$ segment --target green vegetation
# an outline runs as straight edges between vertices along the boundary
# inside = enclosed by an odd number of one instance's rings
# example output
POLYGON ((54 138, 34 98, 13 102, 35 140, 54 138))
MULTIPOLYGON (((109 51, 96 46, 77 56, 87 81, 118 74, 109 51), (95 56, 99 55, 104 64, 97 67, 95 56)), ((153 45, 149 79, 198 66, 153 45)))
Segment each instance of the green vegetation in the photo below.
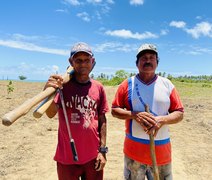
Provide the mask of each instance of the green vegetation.
POLYGON ((8 97, 14 90, 13 82, 10 80, 7 86, 7 91, 8 97))
POLYGON ((211 81, 207 83, 201 82, 183 82, 176 80, 172 80, 172 82, 176 87, 181 96, 187 98, 196 99, 194 100, 200 99, 198 100, 207 99, 211 99, 212 97, 212 83, 211 81))
MULTIPOLYGON (((175 83, 180 82, 185 84, 188 86, 193 86, 192 83, 199 83, 199 85, 203 88, 211 88, 212 86, 212 75, 208 76, 207 75, 197 76, 190 76, 184 75, 186 76, 173 77, 173 76, 169 74, 166 76, 166 73, 164 72, 160 72, 157 74, 163 77, 166 77, 173 82, 175 83)), ((127 72, 123 70, 118 70, 120 71, 116 71, 115 75, 110 78, 103 73, 101 73, 101 75, 96 78, 99 81, 104 85, 107 86, 113 86, 118 85, 125 79, 134 75, 136 74, 131 73, 127 73, 127 72)))
POLYGON ((181 82, 192 82, 190 83, 203 82, 208 83, 208 82, 212 83, 212 75, 209 76, 205 75, 197 76, 190 76, 184 75, 186 76, 181 76, 174 78, 172 79, 174 79, 181 82))
POLYGON ((20 75, 19 78, 20 80, 24 80, 28 78, 27 77, 22 75, 20 75))
POLYGON ((119 70, 118 72, 117 70, 115 74, 110 80, 109 77, 102 73, 101 74, 98 78, 97 76, 97 80, 101 82, 102 82, 102 84, 109 86, 114 86, 119 84, 125 79, 133 75, 134 74, 130 74, 123 70, 119 70))

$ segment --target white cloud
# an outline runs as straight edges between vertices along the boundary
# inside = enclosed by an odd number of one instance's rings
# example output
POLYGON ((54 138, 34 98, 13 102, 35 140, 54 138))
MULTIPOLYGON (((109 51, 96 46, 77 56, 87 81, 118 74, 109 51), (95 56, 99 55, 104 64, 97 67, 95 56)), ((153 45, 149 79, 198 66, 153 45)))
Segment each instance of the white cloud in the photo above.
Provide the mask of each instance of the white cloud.
POLYGON ((196 16, 196 19, 201 20, 203 18, 200 16, 196 16))
POLYGON ((112 4, 114 4, 114 1, 112 0, 107 0, 107 3, 112 4))
POLYGON ((98 11, 96 12, 95 13, 96 19, 101 20, 102 18, 102 17, 99 11, 98 11))
POLYGON ((4 67, 0 66, 0 77, 3 79, 19 79, 17 78, 21 75, 23 75, 27 77, 27 80, 47 80, 48 78, 51 74, 56 74, 54 73, 59 72, 59 67, 55 65, 50 65, 39 67, 38 65, 32 64, 28 64, 24 62, 21 62, 21 63, 15 66, 10 66, 4 67))
POLYGON ((194 38, 197 39, 202 36, 208 37, 212 38, 212 24, 208 22, 203 22, 205 21, 196 24, 193 28, 190 28, 190 29, 186 27, 186 23, 182 21, 172 21, 170 24, 170 26, 177 27, 175 28, 180 28, 184 31, 189 34, 194 38))
POLYGON ((192 44, 188 45, 190 44, 169 44, 169 51, 173 53, 185 55, 201 55, 205 54, 203 55, 209 54, 207 55, 212 55, 212 47, 208 46, 207 47, 203 47, 199 45, 195 45, 192 43, 192 44))
POLYGON ((66 9, 58 9, 54 11, 57 11, 55 12, 64 13, 68 13, 68 10, 66 9))
POLYGON ((102 8, 98 11, 102 14, 108 14, 109 13, 111 9, 109 5, 108 7, 108 4, 102 4, 101 7, 102 8))
POLYGON ((208 22, 203 22, 196 24, 196 26, 194 28, 190 29, 185 29, 185 31, 189 34, 191 34, 193 38, 197 39, 201 36, 204 36, 212 38, 212 24, 211 24, 208 22))
POLYGON ((86 12, 81 12, 83 13, 78 13, 77 16, 78 17, 82 19, 84 21, 89 22, 91 20, 88 13, 86 12))
POLYGON ((192 46, 191 49, 192 47, 192 52, 195 52, 197 54, 212 54, 212 48, 211 47, 205 48, 198 46, 192 46))
POLYGON ((13 38, 11 39, 19 40, 17 41, 22 40, 32 41, 33 39, 33 41, 38 40, 42 37, 38 36, 27 36, 22 34, 16 33, 14 35, 13 33, 11 37, 13 38))
POLYGON ((55 73, 58 73, 59 67, 57 65, 53 65, 52 68, 55 73))
POLYGON ((129 52, 136 51, 138 47, 137 45, 133 44, 129 44, 117 42, 104 42, 106 43, 98 44, 94 47, 94 50, 97 52, 105 53, 103 52, 118 52, 116 51, 125 52, 129 52))
POLYGON ((170 27, 171 26, 178 28, 184 28, 186 25, 187 24, 183 21, 173 21, 170 23, 170 27))
POLYGON ((0 38, 0 46, 10 47, 13 48, 25 50, 30 51, 40 52, 54 54, 61 55, 65 56, 69 54, 69 51, 58 49, 53 49, 45 47, 38 46, 32 43, 25 42, 21 41, 9 40, 1 40, 0 38))
POLYGON ((48 35, 40 36, 31 35, 29 36, 30 35, 25 35, 17 33, 15 33, 10 35, 9 34, 9 38, 12 40, 17 41, 21 41, 34 42, 32 43, 39 42, 56 42, 58 41, 58 37, 48 35))
POLYGON ((167 30, 161 30, 161 33, 159 34, 163 35, 167 35, 169 31, 167 30))
POLYGON ((130 0, 130 4, 133 5, 143 5, 144 4, 144 0, 130 0))
POLYGON ((107 35, 112 36, 119 37, 127 39, 137 39, 139 40, 153 38, 158 38, 158 36, 150 32, 145 32, 141 34, 136 32, 137 33, 133 33, 129 30, 121 29, 123 30, 117 30, 111 31, 109 30, 104 33, 107 35))
MULTIPOLYGON (((62 2, 67 5, 75 6, 75 7, 71 7, 74 8, 76 7, 76 9, 78 12, 77 14, 76 12, 76 16, 81 18, 82 20, 88 22, 92 20, 90 19, 102 20, 102 15, 108 15, 111 9, 111 7, 109 7, 115 3, 114 0, 104 0, 106 1, 100 0, 87 0, 83 1, 75 0, 63 0, 62 2), (86 12, 80 12, 82 9, 82 8, 86 9, 86 12), (79 9, 78 6, 79 6, 83 7, 79 9)), ((57 12, 64 12, 61 10, 57 10, 59 11, 57 12)), ((66 10, 65 12, 67 13, 68 11, 66 10)))
POLYGON ((92 4, 100 3, 103 1, 101 0, 87 0, 88 3, 94 3, 92 4))
POLYGON ((67 3, 74 6, 77 6, 81 4, 78 0, 64 0, 64 3, 67 3))
POLYGON ((43 67, 39 67, 36 65, 32 64, 30 65, 29 65, 27 69, 21 69, 20 67, 19 71, 21 72, 21 71, 25 72, 26 75, 31 76, 31 74, 32 72, 32 76, 36 77, 37 76, 45 76, 44 80, 45 79, 49 79, 47 78, 52 74, 59 73, 59 74, 62 72, 59 72, 60 70, 59 66, 55 65, 48 65, 43 67))

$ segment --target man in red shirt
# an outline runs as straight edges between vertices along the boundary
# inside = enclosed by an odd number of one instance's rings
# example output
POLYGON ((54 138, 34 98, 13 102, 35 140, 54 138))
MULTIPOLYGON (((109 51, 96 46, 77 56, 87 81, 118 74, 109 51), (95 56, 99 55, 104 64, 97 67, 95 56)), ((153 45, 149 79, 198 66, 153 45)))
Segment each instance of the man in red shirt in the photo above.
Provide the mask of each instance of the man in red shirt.
POLYGON ((79 178, 89 180, 103 180, 103 169, 106 163, 106 155, 107 151, 106 142, 106 118, 105 113, 108 112, 108 105, 104 88, 100 83, 90 78, 89 75, 95 62, 93 54, 90 47, 85 43, 80 42, 74 45, 71 51, 69 61, 74 70, 74 73, 71 79, 68 83, 63 84, 63 80, 62 76, 56 74, 51 76, 45 86, 45 88, 50 87, 60 88, 63 94, 63 98, 65 103, 70 130, 75 143, 78 156, 78 161, 74 160, 69 141, 69 135, 61 102, 59 94, 56 95, 53 105, 48 109, 47 114, 52 114, 52 111, 57 111, 59 119, 58 138, 58 143, 54 160, 57 161, 57 171, 59 180, 78 180, 79 178))

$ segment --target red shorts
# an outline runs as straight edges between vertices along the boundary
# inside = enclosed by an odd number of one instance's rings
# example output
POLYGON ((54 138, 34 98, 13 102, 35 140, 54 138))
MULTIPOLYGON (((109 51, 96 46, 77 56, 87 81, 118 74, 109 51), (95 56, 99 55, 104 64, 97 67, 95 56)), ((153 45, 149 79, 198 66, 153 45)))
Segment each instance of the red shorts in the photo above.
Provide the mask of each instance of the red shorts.
POLYGON ((79 180, 80 176, 82 180, 103 180, 103 170, 99 171, 96 171, 95 169, 95 165, 96 159, 94 159, 85 164, 79 165, 65 165, 58 162, 57 163, 57 169, 58 179, 61 180, 79 180))

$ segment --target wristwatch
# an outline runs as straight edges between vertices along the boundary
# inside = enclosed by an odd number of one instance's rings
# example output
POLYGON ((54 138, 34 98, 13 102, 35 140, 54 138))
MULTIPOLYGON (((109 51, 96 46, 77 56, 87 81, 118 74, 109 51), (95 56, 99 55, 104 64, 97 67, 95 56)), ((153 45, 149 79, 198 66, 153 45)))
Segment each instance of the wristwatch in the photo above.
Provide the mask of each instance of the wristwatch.
POLYGON ((99 150, 100 153, 107 153, 108 151, 108 147, 100 147, 99 150))

